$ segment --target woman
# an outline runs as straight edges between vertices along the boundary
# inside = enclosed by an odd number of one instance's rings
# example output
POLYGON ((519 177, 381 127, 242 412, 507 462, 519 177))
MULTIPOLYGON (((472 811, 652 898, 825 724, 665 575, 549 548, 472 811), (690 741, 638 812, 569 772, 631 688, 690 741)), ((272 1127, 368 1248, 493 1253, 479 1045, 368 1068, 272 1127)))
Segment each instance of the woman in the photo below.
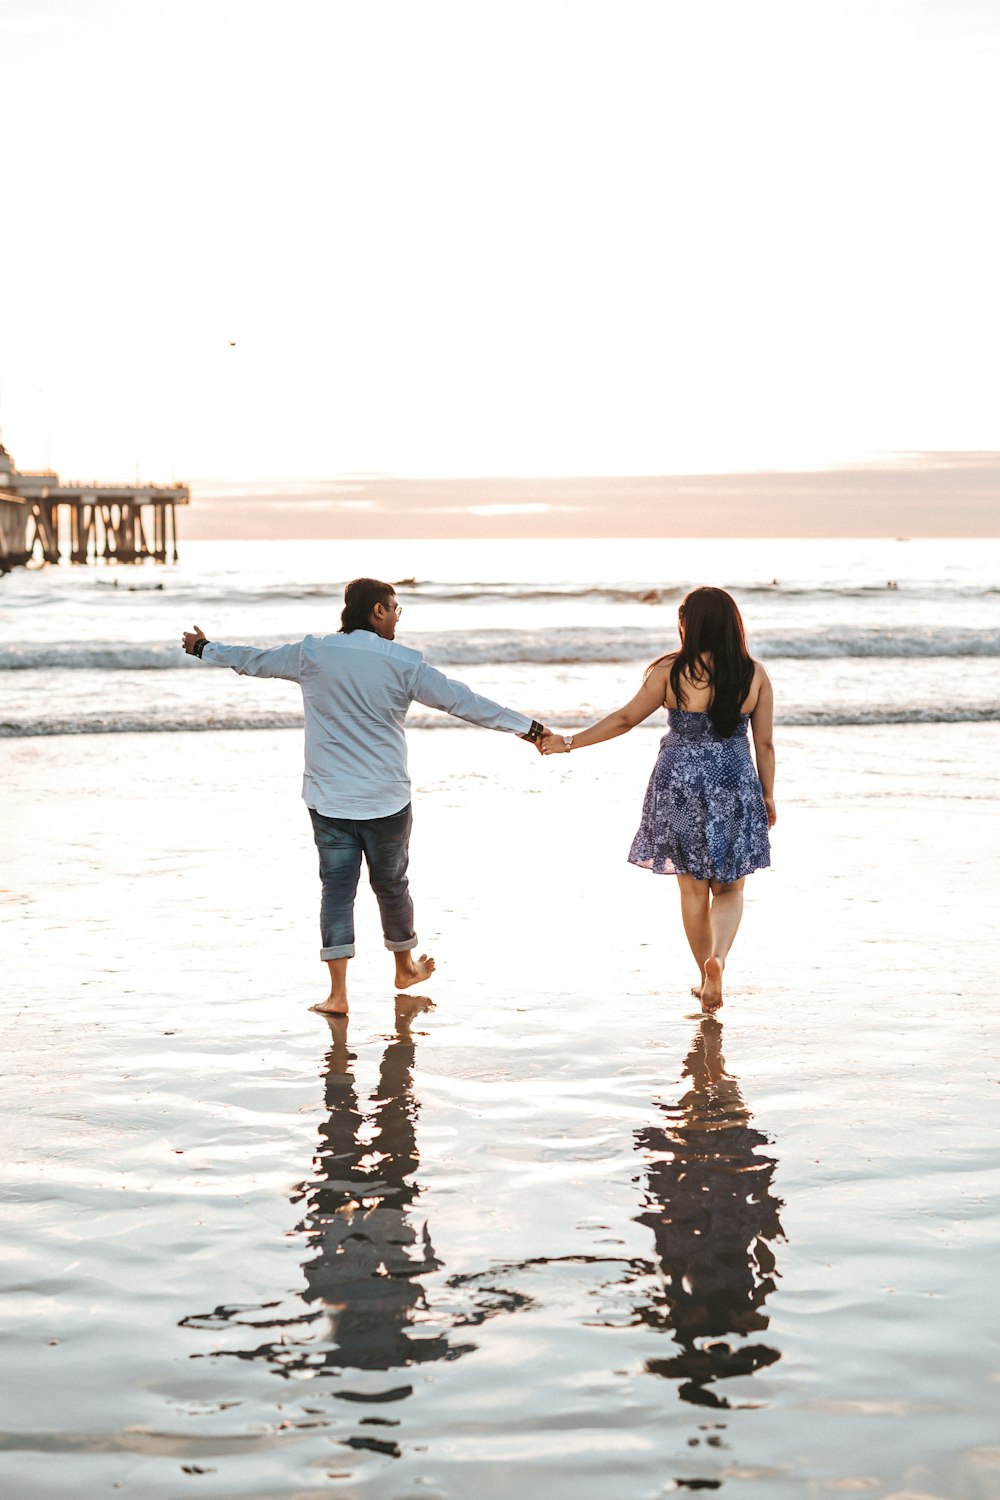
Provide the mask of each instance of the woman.
POLYGON ((700 984, 692 990, 708 1013, 722 1006, 722 973, 742 916, 744 877, 770 863, 768 830, 777 821, 773 790, 775 759, 772 737, 773 691, 766 671, 748 653, 742 619, 734 599, 722 589, 704 586, 689 593, 678 610, 681 650, 659 658, 647 670, 641 691, 624 707, 577 735, 547 734, 540 743, 542 754, 569 753, 625 734, 661 707, 667 707, 669 724, 647 789, 640 826, 629 852, 631 864, 678 877, 684 930, 699 970, 700 984), (748 722, 752 727, 756 759, 755 772, 747 737, 748 722))

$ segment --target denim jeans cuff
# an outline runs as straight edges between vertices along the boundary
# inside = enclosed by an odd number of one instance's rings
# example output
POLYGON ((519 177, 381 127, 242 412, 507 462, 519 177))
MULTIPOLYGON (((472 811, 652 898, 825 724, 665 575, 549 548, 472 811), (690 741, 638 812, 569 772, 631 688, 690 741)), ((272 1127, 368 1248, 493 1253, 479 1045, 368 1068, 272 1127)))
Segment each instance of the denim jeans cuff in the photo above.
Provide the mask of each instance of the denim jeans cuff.
POLYGON ((384 939, 386 949, 392 952, 403 952, 412 950, 419 944, 416 935, 411 938, 401 941, 392 941, 388 939, 384 939))
POLYGON ((327 960, 345 958, 353 958, 356 952, 355 945, 352 943, 322 948, 320 952, 320 956, 321 960, 327 960))

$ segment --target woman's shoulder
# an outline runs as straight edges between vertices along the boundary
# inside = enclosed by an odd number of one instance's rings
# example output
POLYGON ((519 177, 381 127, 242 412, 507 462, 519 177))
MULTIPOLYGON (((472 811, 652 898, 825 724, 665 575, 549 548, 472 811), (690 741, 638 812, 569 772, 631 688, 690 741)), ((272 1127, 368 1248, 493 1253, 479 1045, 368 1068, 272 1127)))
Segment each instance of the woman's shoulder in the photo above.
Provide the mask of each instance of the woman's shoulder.
POLYGON ((644 681, 649 683, 650 679, 662 680, 666 679, 679 653, 675 651, 664 655, 654 660, 647 668, 644 675, 644 681))
POLYGON ((751 658, 753 669, 753 673, 750 684, 744 700, 744 705, 750 705, 749 709, 744 707, 744 712, 752 712, 757 705, 762 691, 770 688, 770 679, 764 665, 756 659, 751 658))

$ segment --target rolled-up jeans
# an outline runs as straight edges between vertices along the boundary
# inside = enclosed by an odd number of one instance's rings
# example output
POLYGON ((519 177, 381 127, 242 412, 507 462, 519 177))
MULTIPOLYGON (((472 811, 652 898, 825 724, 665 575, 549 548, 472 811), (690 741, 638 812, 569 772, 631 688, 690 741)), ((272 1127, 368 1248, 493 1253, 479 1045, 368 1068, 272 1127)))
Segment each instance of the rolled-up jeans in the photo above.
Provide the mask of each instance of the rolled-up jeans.
POLYGON ((367 862, 370 882, 378 902, 386 948, 395 953, 410 950, 417 945, 407 875, 409 838, 412 825, 412 807, 409 803, 401 811, 386 817, 358 820, 330 817, 309 808, 318 852, 322 891, 320 920, 322 945, 320 957, 325 960, 355 956, 354 902, 360 875, 362 855, 367 862))

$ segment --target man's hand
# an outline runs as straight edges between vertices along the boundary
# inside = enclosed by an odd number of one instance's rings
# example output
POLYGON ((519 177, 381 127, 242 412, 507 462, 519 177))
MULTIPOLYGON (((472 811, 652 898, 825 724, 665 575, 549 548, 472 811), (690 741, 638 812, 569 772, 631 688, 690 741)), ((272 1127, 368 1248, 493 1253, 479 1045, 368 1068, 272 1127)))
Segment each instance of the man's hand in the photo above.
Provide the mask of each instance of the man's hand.
POLYGON ((542 737, 550 733, 539 721, 533 720, 529 731, 518 736, 523 740, 534 745, 540 754, 542 737))
POLYGON ((194 655, 197 642, 206 639, 205 634, 200 627, 195 627, 193 631, 187 632, 182 636, 182 646, 185 652, 190 655, 194 655))

